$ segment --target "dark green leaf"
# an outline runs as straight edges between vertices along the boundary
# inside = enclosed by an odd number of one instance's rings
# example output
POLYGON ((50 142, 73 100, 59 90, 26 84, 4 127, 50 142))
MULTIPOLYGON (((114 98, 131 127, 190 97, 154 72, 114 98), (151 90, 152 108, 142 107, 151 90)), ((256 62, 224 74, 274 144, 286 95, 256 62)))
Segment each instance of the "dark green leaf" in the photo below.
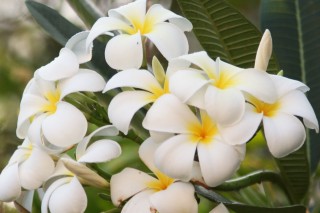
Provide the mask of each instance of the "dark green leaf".
MULTIPOLYGON (((218 57, 225 61, 240 67, 247 68, 254 66, 256 52, 261 38, 261 34, 256 27, 252 24, 241 14, 229 4, 223 0, 177 0, 182 11, 185 17, 191 21, 193 25, 193 31, 202 46, 208 53, 210 57, 214 59, 218 57)), ((275 73, 279 71, 276 61, 272 58, 270 62, 268 71, 275 73)))
MULTIPOLYGON (((320 0, 262 0, 261 11, 261 26, 264 28, 269 28, 272 34, 274 46, 274 50, 279 60, 279 64, 284 71, 284 75, 290 78, 302 81, 308 85, 311 89, 307 94, 318 118, 320 117, 320 95, 319 97, 320 88, 319 84, 320 80, 320 62, 319 58, 320 52, 320 44, 317 40, 320 33, 320 0)), ((311 167, 311 171, 314 172, 320 159, 320 135, 315 133, 314 131, 309 131, 308 145, 310 149, 311 167)))
POLYGON ((306 208, 304 206, 300 205, 296 205, 281 207, 268 207, 252 206, 240 203, 232 202, 216 193, 214 191, 208 190, 201 186, 195 185, 196 192, 200 195, 210 200, 218 203, 222 203, 227 207, 232 210, 238 213, 244 213, 242 212, 249 213, 300 213, 304 213, 306 212, 306 208))
POLYGON ((98 11, 96 9, 92 2, 90 2, 86 0, 68 0, 68 2, 71 6, 76 12, 77 14, 86 25, 86 26, 90 27, 94 24, 96 20, 102 16, 102 14, 98 11))

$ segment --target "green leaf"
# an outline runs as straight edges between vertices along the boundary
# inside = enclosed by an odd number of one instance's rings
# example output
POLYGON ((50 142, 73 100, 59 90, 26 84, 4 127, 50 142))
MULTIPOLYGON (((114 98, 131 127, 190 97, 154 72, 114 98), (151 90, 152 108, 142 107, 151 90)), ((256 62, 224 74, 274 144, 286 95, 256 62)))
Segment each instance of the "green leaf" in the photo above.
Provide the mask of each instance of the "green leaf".
MULTIPOLYGON (((63 46, 64 46, 68 39, 79 32, 83 30, 73 24, 63 17, 56 11, 49 7, 40 3, 34 2, 36 1, 27 0, 26 4, 30 12, 39 25, 55 40, 63 46)), ((104 53, 105 45, 98 41, 94 41, 93 55, 91 61, 87 63, 88 67, 93 69, 97 71, 107 79, 111 78, 115 74, 115 70, 109 67, 106 62, 104 57, 104 53)))
MULTIPOLYGON (((229 4, 223 0, 177 0, 180 7, 185 17, 191 21, 193 25, 193 31, 202 46, 208 53, 210 57, 214 59, 218 57, 225 61, 240 67, 245 68, 253 67, 255 59, 256 52, 261 38, 261 34, 256 27, 252 24, 241 14, 229 4)), ((268 72, 277 73, 279 69, 276 62, 273 57, 270 61, 268 72)))
MULTIPOLYGON (((320 46, 317 40, 320 33, 320 1, 308 0, 263 0, 261 7, 261 26, 264 28, 269 28, 273 38, 274 46, 274 50, 278 58, 281 67, 284 71, 284 75, 290 78, 303 81, 311 88, 307 95, 315 111, 318 118, 320 118, 320 98, 319 94, 320 90, 319 84, 320 78, 320 61, 318 57, 320 54, 320 46)), ((314 131, 309 131, 309 146, 311 162, 311 171, 314 172, 320 159, 320 135, 315 133, 314 131)))
POLYGON ((103 16, 100 11, 98 11, 92 2, 85 0, 68 0, 68 2, 77 14, 86 25, 86 26, 90 27, 94 24, 97 19, 103 16))
POLYGON ((236 212, 257 213, 257 212, 262 213, 271 213, 269 212, 276 213, 304 213, 306 212, 306 208, 304 206, 300 205, 296 205, 281 207, 267 207, 253 206, 240 203, 233 202, 225 198, 213 191, 204 188, 204 187, 197 185, 195 185, 196 193, 210 200, 218 203, 222 203, 227 207, 232 210, 236 212))

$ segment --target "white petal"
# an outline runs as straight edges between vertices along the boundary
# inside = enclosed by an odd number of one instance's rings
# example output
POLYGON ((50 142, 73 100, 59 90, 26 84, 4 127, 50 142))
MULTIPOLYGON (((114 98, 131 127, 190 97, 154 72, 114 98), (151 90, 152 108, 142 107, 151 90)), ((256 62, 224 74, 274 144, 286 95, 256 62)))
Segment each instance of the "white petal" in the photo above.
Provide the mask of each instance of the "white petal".
POLYGON ((0 189, 1 187, 0 194, 0 201, 6 202, 10 202, 15 200, 20 196, 21 192, 21 188, 19 179, 18 168, 18 163, 16 163, 11 165, 4 168, 1 173, 0 178, 0 189))
POLYGON ((118 135, 119 131, 113 126, 111 125, 107 125, 99 128, 94 131, 89 135, 85 137, 82 141, 78 143, 76 150, 76 159, 80 159, 80 158, 85 152, 90 141, 92 137, 99 136, 114 136, 118 135))
POLYGON ((47 102, 45 99, 38 96, 27 94, 25 94, 22 98, 20 105, 20 110, 18 118, 17 130, 16 131, 17 136, 21 139, 26 137, 27 132, 31 122, 30 119, 32 116, 41 111, 41 109, 47 102))
POLYGON ((233 125, 240 120, 243 116, 245 111, 245 101, 244 97, 240 91, 232 88, 222 90, 218 88, 212 87, 214 86, 209 86, 206 92, 205 97, 205 107, 210 117, 219 124, 225 126, 233 125))
POLYGON ((200 124, 197 118, 188 107, 188 106, 182 103, 178 98, 171 94, 161 95, 149 110, 143 122, 143 127, 149 130, 154 131, 164 132, 171 133, 189 133, 190 131, 188 128, 190 124, 200 124))
POLYGON ((92 45, 89 46, 91 47, 86 48, 86 40, 90 32, 91 31, 82 31, 72 36, 67 42, 65 46, 67 48, 71 50, 77 57, 78 61, 80 64, 83 63, 90 61, 92 57, 92 45))
POLYGON ((61 99, 67 95, 75 92, 86 91, 91 92, 95 92, 102 91, 105 86, 106 83, 102 76, 96 72, 88 69, 80 69, 78 73, 69 78, 63 80, 58 83, 58 88, 59 88, 61 92, 60 99, 61 99))
POLYGON ((219 130, 219 132, 224 140, 231 145, 242 144, 248 142, 253 136, 257 130, 262 120, 263 114, 261 113, 256 113, 255 110, 254 106, 250 105, 251 104, 246 104, 246 110, 244 114, 244 115, 240 121, 230 126, 218 126, 219 130))
POLYGON ((219 76, 220 79, 223 76, 224 79, 228 79, 241 72, 243 69, 233 65, 225 62, 223 61, 218 57, 216 60, 216 70, 218 70, 219 76))
POLYGON ((254 68, 258 70, 265 71, 266 71, 268 66, 269 60, 271 56, 272 52, 272 38, 269 30, 267 29, 266 29, 263 35, 259 44, 258 50, 256 55, 254 68))
POLYGON ((298 90, 294 90, 285 94, 280 100, 281 104, 279 111, 280 111, 302 117, 306 126, 311 129, 315 129, 317 133, 319 130, 319 125, 316 116, 312 107, 304 93, 298 90))
POLYGON ((264 117, 263 120, 264 132, 269 149, 271 153, 274 157, 279 158, 284 157, 300 148, 303 144, 306 138, 305 130, 303 124, 294 116, 279 112, 276 116, 270 117, 264 117))
MULTIPOLYGON (((184 60, 188 61, 197 66, 202 70, 211 78, 216 78, 218 73, 218 71, 216 68, 216 64, 208 55, 205 51, 202 51, 198 52, 182 56, 176 59, 179 60, 184 60)), ((178 62, 173 62, 175 66, 177 66, 176 63, 178 62)))
POLYGON ((22 187, 28 190, 32 190, 40 187, 47 178, 53 173, 55 165, 54 162, 48 154, 39 149, 35 147, 34 147, 31 154, 29 158, 19 165, 19 173, 21 184, 22 187))
POLYGON ((159 23, 153 27, 152 31, 146 34, 143 34, 149 39, 150 39, 164 57, 168 60, 188 53, 189 47, 188 41, 185 34, 179 28, 174 25, 170 23, 159 23))
POLYGON ((154 131, 149 131, 150 135, 150 136, 154 142, 159 143, 164 141, 168 139, 173 136, 175 135, 172 133, 166 133, 154 131))
POLYGON ((30 190, 32 191, 22 191, 22 192, 20 196, 15 202, 16 202, 24 208, 30 212, 32 211, 32 207, 34 195, 34 190, 30 190))
POLYGON ((155 164, 159 169, 160 171, 173 178, 178 179, 185 181, 189 181, 192 177, 193 165, 195 153, 196 151, 197 143, 191 140, 191 135, 177 135, 163 142, 157 149, 154 156, 155 160, 155 164))
POLYGON ((51 143, 54 145, 62 147, 68 147, 81 141, 85 135, 87 130, 87 121, 83 114, 77 108, 70 104, 65 102, 59 102, 57 105, 57 109, 55 113, 47 117, 42 123, 42 129, 44 137, 51 143))
POLYGON ((222 204, 224 203, 220 203, 220 204, 210 211, 209 213, 229 213, 228 209, 222 204))
POLYGON ((146 0, 138 0, 131 3, 127 4, 115 9, 112 9, 108 11, 108 15, 111 17, 119 18, 120 17, 125 17, 127 22, 128 21, 131 22, 132 26, 134 24, 139 24, 141 25, 144 21, 145 16, 146 12, 146 0))
POLYGON ((121 153, 121 149, 120 145, 116 142, 111 140, 107 140, 105 139, 103 140, 95 141, 94 143, 90 145, 84 154, 79 160, 78 158, 78 162, 92 163, 96 163, 105 162, 115 158, 119 157, 121 153))
POLYGON ((203 177, 205 181, 209 186, 213 187, 219 185, 231 177, 239 167, 241 162, 239 154, 236 149, 232 146, 217 140, 210 143, 199 143, 198 148, 198 153, 199 161, 203 177))
POLYGON ((169 10, 165 9, 162 5, 158 4, 155 4, 151 6, 147 12, 146 17, 146 21, 152 22, 152 24, 160 23, 165 21, 168 20, 172 23, 178 27, 183 31, 191 31, 192 29, 192 25, 190 21, 185 18, 174 13, 169 10))
POLYGON ((155 166, 154 159, 154 155, 156 150, 159 146, 161 144, 154 142, 152 138, 148 138, 140 145, 139 152, 139 156, 145 165, 154 173, 158 172, 158 170, 155 166))
POLYGON ((126 23, 116 18, 110 17, 102 17, 97 20, 92 27, 86 41, 86 48, 89 49, 92 44, 93 40, 97 37, 102 34, 108 34, 110 35, 109 31, 118 30, 126 30, 130 29, 130 26, 126 23))
POLYGON ((130 123, 132 118, 137 111, 145 105, 153 101, 151 93, 142 91, 126 91, 121 93, 120 93, 113 98, 110 103, 108 109, 108 113, 110 122, 126 135, 128 132, 130 123))
POLYGON ((84 212, 87 206, 87 197, 85 192, 81 184, 75 176, 70 182, 60 186, 54 190, 54 191, 51 195, 49 202, 49 208, 51 213, 59 213, 63 212, 78 213, 84 212))
POLYGON ((250 94, 258 99, 263 101, 267 103, 274 103, 277 99, 278 98, 276 88, 273 82, 268 73, 259 71, 254 69, 246 69, 233 76, 231 80, 231 81, 235 81, 238 85, 235 87, 250 94))
POLYGON ((155 78, 149 71, 145 70, 128 69, 130 70, 126 70, 119 72, 109 79, 103 91, 104 92, 105 92, 112 89, 120 87, 132 87, 142 89, 151 92, 155 89, 162 90, 162 88, 155 78))
POLYGON ((156 209, 158 212, 173 213, 197 213, 198 211, 198 204, 196 200, 194 195, 195 191, 193 186, 191 183, 177 182, 172 184, 165 190, 160 191, 150 196, 150 201, 152 208, 156 209))
POLYGON ((106 61, 111 68, 119 70, 123 70, 133 68, 140 68, 143 58, 143 51, 141 37, 140 33, 135 33, 137 34, 131 35, 121 34, 116 36, 109 40, 106 46, 105 53, 105 57, 106 61))
POLYGON ((134 196, 126 203, 121 212, 122 213, 131 213, 135 212, 144 213, 150 213, 150 203, 149 199, 152 194, 155 192, 151 190, 146 190, 139 193, 134 196))
POLYGON ((79 66, 78 60, 77 57, 70 49, 66 48, 62 48, 58 57, 48 64, 40 68, 36 71, 39 76, 45 80, 50 81, 54 81, 69 77, 73 75, 78 72, 79 66))
POLYGON ((152 181, 155 181, 156 179, 145 173, 135 169, 130 168, 126 168, 119 173, 112 176, 110 181, 111 197, 112 201, 115 206, 119 206, 122 202, 141 191, 147 188, 147 184, 152 181))
POLYGON ((56 90, 56 82, 54 81, 45 80, 39 76, 37 72, 35 72, 34 75, 35 76, 34 81, 34 85, 32 85, 32 90, 37 90, 37 94, 40 94, 41 97, 45 97, 49 92, 55 92, 56 90))
POLYGON ((69 182, 73 178, 71 177, 66 177, 57 180, 50 185, 50 186, 46 191, 43 197, 41 204, 41 213, 48 213, 49 202, 52 194, 56 189, 65 184, 69 182))
POLYGON ((177 96, 181 101, 185 103, 192 97, 201 89, 207 86, 207 85, 211 83, 205 78, 201 72, 197 71, 185 70, 181 70, 173 74, 170 78, 169 84, 170 92, 177 96))
POLYGON ((287 93, 293 90, 299 90, 303 92, 305 92, 309 91, 309 87, 307 86, 303 83, 299 81, 287 78, 282 76, 276 75, 270 75, 275 86, 277 90, 278 96, 280 98, 287 93))

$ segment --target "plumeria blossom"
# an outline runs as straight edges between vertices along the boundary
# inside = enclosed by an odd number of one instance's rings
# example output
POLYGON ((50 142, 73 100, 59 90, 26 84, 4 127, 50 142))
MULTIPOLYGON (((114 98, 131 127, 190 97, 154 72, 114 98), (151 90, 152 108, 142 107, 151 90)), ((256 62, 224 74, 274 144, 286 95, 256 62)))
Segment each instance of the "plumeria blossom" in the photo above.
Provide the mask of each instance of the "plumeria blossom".
POLYGON ((112 31, 117 31, 120 33, 110 39, 106 46, 105 53, 106 60, 110 67, 120 70, 134 68, 140 68, 143 61, 143 43, 147 37, 158 49, 167 60, 188 53, 188 42, 183 32, 184 31, 190 31, 192 28, 192 24, 186 19, 166 9, 159 4, 154 4, 146 12, 146 0, 138 0, 115 9, 111 9, 108 13, 109 17, 101 17, 93 26, 87 40, 88 47, 96 37, 102 34, 109 33, 112 31))
POLYGON ((50 155, 41 149, 35 144, 30 142, 27 137, 22 144, 18 148, 13 155, 9 161, 7 166, 2 170, 0 177, 0 200, 6 202, 14 201, 20 197, 22 193, 22 188, 25 190, 33 190, 39 188, 52 173, 53 173, 55 165, 50 155))
POLYGON ((106 162, 117 157, 121 154, 121 147, 114 141, 107 139, 101 139, 89 145, 89 143, 93 137, 100 136, 114 136, 118 134, 118 130, 112 126, 105 126, 96 130, 82 140, 78 145, 76 151, 76 161, 66 156, 63 156, 58 163, 54 173, 48 181, 53 180, 53 181, 46 191, 42 202, 41 211, 44 212, 48 212, 48 208, 52 213, 57 212, 84 212, 87 205, 87 197, 81 184, 86 184, 102 188, 106 187, 109 185, 107 181, 85 166, 85 163, 95 163, 106 162))
POLYGON ((138 110, 144 106, 157 100, 161 96, 169 92, 168 87, 168 79, 165 74, 163 68, 158 60, 155 57, 153 60, 153 73, 147 70, 141 69, 130 69, 122 71, 114 75, 107 83, 105 88, 103 92, 106 92, 112 89, 119 87, 132 87, 140 90, 135 90, 125 91, 120 93, 113 98, 110 103, 108 109, 108 113, 110 122, 114 125, 121 131, 127 135, 129 129, 130 123, 134 115, 138 110))
POLYGON ((57 81, 47 81, 42 79, 37 75, 30 81, 25 90, 20 105, 20 111, 18 119, 17 132, 17 136, 20 138, 24 138, 27 134, 30 124, 37 119, 41 120, 41 126, 36 134, 43 135, 44 139, 55 146, 62 147, 68 147, 79 142, 84 137, 87 130, 87 122, 85 117, 82 112, 72 105, 64 101, 63 98, 69 94, 81 91, 89 91, 94 92, 101 91, 105 85, 104 79, 96 72, 86 69, 80 69, 77 73, 70 77, 57 81))
POLYGON ((155 165, 164 173, 171 177, 186 181, 192 180, 196 154, 197 153, 198 158, 202 175, 206 184, 210 186, 217 186, 232 176, 239 166, 244 156, 245 150, 245 145, 235 145, 225 142, 221 136, 216 122, 210 118, 204 110, 200 110, 200 119, 193 113, 188 106, 184 104, 172 94, 167 94, 159 98, 148 112, 143 122, 143 126, 147 129, 153 131, 176 134, 163 142, 155 152, 154 157, 155 165))
POLYGON ((119 206, 124 201, 128 200, 121 211, 122 213, 131 212, 148 213, 152 212, 167 213, 173 213, 177 212, 182 213, 194 213, 198 212, 197 202, 194 196, 194 188, 191 183, 183 182, 169 177, 159 171, 153 164, 153 154, 158 145, 149 138, 140 146, 139 153, 141 159, 155 175, 156 178, 138 170, 131 168, 126 168, 118 174, 113 175, 110 182, 111 186, 111 197, 114 205, 119 206))
POLYGON ((221 125, 228 126, 232 125, 240 121, 243 117, 245 113, 245 97, 243 93, 247 93, 267 103, 273 103, 276 99, 276 92, 273 84, 267 73, 262 72, 258 72, 254 69, 242 69, 221 61, 219 58, 215 61, 210 58, 205 51, 195 53, 179 57, 171 62, 170 69, 173 73, 170 79, 169 87, 171 92, 176 95, 184 102, 207 110, 208 114, 221 125), (196 68, 190 68, 190 65, 196 66, 196 68), (173 68, 178 64, 178 68, 173 68), (173 71, 175 69, 178 71, 173 71))

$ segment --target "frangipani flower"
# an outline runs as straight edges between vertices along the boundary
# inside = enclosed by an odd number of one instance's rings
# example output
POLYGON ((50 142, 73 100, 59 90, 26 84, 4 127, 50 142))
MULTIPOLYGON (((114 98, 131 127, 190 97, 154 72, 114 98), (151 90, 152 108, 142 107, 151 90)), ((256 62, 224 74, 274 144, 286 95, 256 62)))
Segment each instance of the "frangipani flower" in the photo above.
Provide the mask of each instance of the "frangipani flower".
POLYGON ((304 143, 306 136, 305 129, 302 123, 296 116, 301 117, 305 126, 311 129, 315 129, 318 133, 319 129, 318 121, 312 108, 304 93, 304 92, 310 89, 301 82, 289 79, 281 76, 271 75, 277 90, 278 96, 278 100, 272 104, 265 103, 252 97, 248 97, 247 110, 247 114, 250 115, 250 119, 244 120, 229 128, 230 132, 239 125, 247 126, 249 129, 253 128, 251 123, 263 122, 263 128, 268 147, 271 153, 275 157, 280 158, 285 156, 300 148, 304 143))
POLYGON ((34 144, 30 142, 27 137, 22 144, 18 148, 13 155, 7 165, 2 171, 0 178, 0 200, 6 202, 14 201, 20 197, 22 192, 22 188, 26 190, 33 190, 39 188, 52 173, 53 173, 55 164, 50 155, 49 155, 34 144))
POLYGON ((110 182, 111 186, 111 197, 114 205, 119 206, 124 201, 130 198, 121 211, 122 213, 131 212, 148 213, 152 212, 167 213, 197 213, 197 202, 194 196, 194 188, 191 183, 182 182, 171 178, 161 173, 153 164, 153 155, 156 148, 157 144, 151 141, 151 139, 147 139, 140 147, 139 154, 143 161, 156 176, 156 178, 138 170, 131 168, 126 168, 118 174, 113 175, 110 182))
POLYGON ((140 68, 143 60, 143 46, 144 38, 148 38, 158 49, 167 60, 188 53, 188 42, 183 32, 184 31, 190 31, 192 28, 192 24, 186 19, 164 8, 158 4, 152 5, 146 13, 146 0, 138 0, 131 3, 109 11, 108 13, 109 17, 100 18, 93 26, 87 40, 87 45, 88 47, 97 36, 113 31, 119 31, 120 34, 112 38, 107 44, 105 52, 105 58, 110 67, 120 70, 134 68, 140 68))
POLYGON ((245 111, 245 97, 242 93, 247 93, 267 103, 273 103, 276 99, 276 92, 273 84, 267 73, 262 72, 258 72, 254 69, 242 69, 222 61, 218 58, 216 62, 209 58, 206 52, 199 52, 179 57, 171 61, 170 72, 174 72, 171 76, 169 86, 171 92, 179 97, 184 102, 206 110, 211 117, 221 125, 225 126, 229 126, 238 122, 243 118, 245 111), (178 71, 174 71, 175 64, 179 64, 178 71), (197 69, 189 68, 190 64, 197 66, 197 69))
POLYGON ((200 119, 184 104, 172 94, 167 94, 159 98, 148 112, 143 122, 143 126, 148 130, 176 134, 163 142, 155 152, 154 157, 155 165, 164 173, 171 177, 186 181, 192 180, 193 174, 194 160, 197 152, 202 175, 207 185, 212 186, 217 186, 229 178, 238 168, 244 156, 245 150, 245 145, 239 145, 235 146, 224 141, 220 134, 217 124, 209 117, 205 111, 200 110, 200 119))
POLYGON ((63 98, 69 94, 74 92, 85 91, 97 92, 102 90, 105 85, 104 79, 96 72, 86 69, 80 69, 77 73, 70 77, 57 81, 46 81, 37 76, 34 77, 27 86, 25 90, 21 101, 17 129, 17 135, 20 139, 26 137, 30 124, 37 119, 42 119, 41 126, 36 134, 42 135, 50 143, 59 147, 69 147, 74 144, 79 142, 84 137, 87 130, 87 122, 82 112, 72 105, 64 101, 63 98))
POLYGON ((81 183, 91 185, 91 186, 103 188, 109 186, 108 182, 93 171, 84 165, 84 163, 95 163, 106 162, 117 157, 121 154, 121 148, 119 144, 114 141, 106 139, 101 139, 89 145, 89 143, 94 136, 114 136, 118 134, 118 130, 114 127, 109 125, 99 128, 83 139, 78 145, 76 151, 76 161, 68 157, 63 156, 58 162, 57 166, 54 173, 50 178, 53 182, 46 191, 42 202, 41 211, 44 212, 48 212, 48 207, 51 213, 58 212, 84 212, 87 205, 87 197, 81 183))
POLYGON ((103 92, 119 87, 131 87, 141 89, 139 90, 135 90, 125 91, 120 93, 113 98, 110 103, 108 109, 108 114, 110 122, 114 125, 121 131, 126 134, 128 133, 130 123, 134 115, 138 110, 144 106, 157 100, 161 96, 169 92, 168 87, 168 79, 165 74, 163 68, 158 60, 155 57, 153 60, 153 73, 147 70, 128 69, 120 72, 114 75, 107 83, 105 88, 103 92))

